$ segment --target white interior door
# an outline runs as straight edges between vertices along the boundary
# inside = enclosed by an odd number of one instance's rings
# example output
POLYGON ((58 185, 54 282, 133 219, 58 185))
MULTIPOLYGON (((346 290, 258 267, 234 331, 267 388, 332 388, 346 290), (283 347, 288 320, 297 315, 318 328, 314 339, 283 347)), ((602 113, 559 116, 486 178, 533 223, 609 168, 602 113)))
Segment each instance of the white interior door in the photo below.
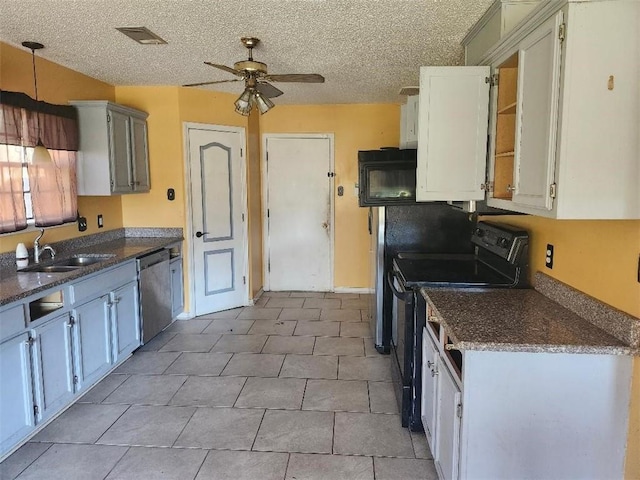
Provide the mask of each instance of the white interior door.
POLYGON ((245 305, 248 301, 248 288, 246 276, 247 262, 247 247, 245 214, 246 210, 244 141, 244 130, 240 128, 195 124, 186 124, 186 136, 190 181, 187 188, 190 192, 191 218, 191 266, 195 316, 245 305))
POLYGON ((265 289, 274 291, 289 290, 316 291, 330 291, 332 287, 332 240, 333 236, 332 189, 332 177, 328 175, 333 169, 333 139, 331 135, 265 135, 264 148, 266 162, 264 173, 266 220, 265 289))

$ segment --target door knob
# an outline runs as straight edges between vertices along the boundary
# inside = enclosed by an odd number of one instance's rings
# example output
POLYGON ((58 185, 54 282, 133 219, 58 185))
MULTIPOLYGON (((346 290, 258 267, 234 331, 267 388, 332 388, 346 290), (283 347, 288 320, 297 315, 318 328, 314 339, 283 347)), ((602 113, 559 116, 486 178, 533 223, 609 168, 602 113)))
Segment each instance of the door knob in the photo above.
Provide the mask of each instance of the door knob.
POLYGON ((208 232, 205 232, 197 231, 195 235, 196 235, 197 238, 201 238, 202 237, 206 234, 208 234, 208 232))

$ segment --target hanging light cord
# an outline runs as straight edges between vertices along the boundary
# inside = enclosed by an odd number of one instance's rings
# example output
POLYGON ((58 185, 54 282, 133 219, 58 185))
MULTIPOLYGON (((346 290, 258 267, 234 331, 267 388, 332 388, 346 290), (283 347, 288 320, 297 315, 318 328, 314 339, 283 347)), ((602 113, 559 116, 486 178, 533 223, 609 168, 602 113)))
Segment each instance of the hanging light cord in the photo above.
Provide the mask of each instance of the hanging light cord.
POLYGON ((36 103, 38 100, 37 77, 36 71, 35 58, 35 50, 31 48, 32 52, 32 63, 33 67, 34 83, 35 97, 36 103))

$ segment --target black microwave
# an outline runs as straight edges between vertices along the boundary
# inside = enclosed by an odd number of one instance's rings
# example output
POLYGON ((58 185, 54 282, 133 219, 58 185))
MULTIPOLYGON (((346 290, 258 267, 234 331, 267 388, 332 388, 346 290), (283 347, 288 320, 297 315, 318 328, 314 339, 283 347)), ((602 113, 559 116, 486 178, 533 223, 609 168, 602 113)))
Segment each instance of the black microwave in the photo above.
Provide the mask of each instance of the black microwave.
POLYGON ((359 187, 359 207, 372 206, 407 205, 416 204, 416 181, 417 149, 384 148, 379 150, 358 151, 359 187))

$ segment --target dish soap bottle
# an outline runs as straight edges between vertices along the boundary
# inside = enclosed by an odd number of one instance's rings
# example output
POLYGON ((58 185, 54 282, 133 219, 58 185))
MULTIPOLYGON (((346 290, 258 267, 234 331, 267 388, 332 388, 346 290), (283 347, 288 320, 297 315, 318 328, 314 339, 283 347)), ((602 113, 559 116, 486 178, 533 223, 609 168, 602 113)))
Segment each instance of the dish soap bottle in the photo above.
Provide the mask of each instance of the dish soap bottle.
POLYGON ((28 252, 26 247, 24 243, 19 243, 16 248, 16 265, 18 269, 24 268, 28 266, 29 262, 28 252))

